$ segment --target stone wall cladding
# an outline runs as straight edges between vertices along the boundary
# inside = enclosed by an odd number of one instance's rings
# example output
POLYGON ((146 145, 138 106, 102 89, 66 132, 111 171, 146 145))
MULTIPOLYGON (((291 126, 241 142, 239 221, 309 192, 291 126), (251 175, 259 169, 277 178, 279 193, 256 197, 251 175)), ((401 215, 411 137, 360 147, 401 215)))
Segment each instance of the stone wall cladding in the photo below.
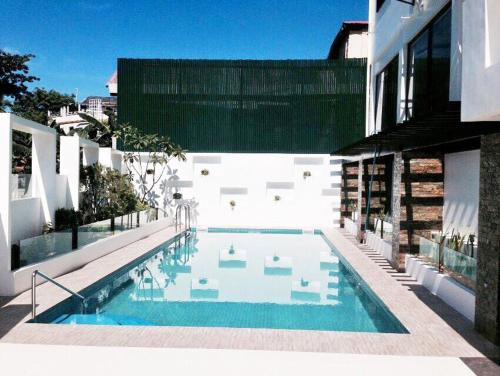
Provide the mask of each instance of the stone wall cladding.
POLYGON ((478 256, 477 273, 475 325, 476 329, 494 342, 500 345, 500 240, 500 201, 499 197, 500 177, 500 133, 481 137, 480 165, 480 186, 479 215, 478 256))
POLYGON ((425 152, 413 151, 411 152, 403 153, 403 170, 401 180, 401 218, 400 241, 400 268, 404 266, 404 254, 409 253, 417 253, 419 245, 419 236, 430 238, 431 231, 442 231, 444 195, 444 164, 442 154, 426 155, 425 152))

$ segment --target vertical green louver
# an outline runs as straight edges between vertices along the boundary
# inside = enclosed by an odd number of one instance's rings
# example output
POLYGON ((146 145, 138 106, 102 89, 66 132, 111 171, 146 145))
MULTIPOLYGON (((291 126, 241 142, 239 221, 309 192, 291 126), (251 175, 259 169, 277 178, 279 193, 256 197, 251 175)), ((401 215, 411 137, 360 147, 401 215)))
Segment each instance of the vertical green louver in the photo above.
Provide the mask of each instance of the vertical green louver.
POLYGON ((364 137, 365 113, 366 59, 354 59, 334 61, 318 60, 285 60, 281 61, 237 60, 172 60, 118 59, 118 119, 120 123, 130 123, 146 132, 170 136, 172 140, 192 152, 329 153, 364 137))

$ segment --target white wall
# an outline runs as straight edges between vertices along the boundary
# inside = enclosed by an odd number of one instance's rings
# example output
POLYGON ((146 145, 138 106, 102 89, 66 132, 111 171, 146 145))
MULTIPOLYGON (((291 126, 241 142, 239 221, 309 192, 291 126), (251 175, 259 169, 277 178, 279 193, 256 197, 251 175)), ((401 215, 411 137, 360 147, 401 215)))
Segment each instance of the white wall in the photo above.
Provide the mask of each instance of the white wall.
POLYGON ((117 170, 122 171, 122 153, 115 149, 109 148, 99 148, 98 158, 99 158, 98 162, 102 165, 106 167, 113 168, 117 170))
POLYGON ((351 31, 348 37, 347 58, 366 58, 368 50, 368 32, 362 31, 351 31))
POLYGON ((12 139, 11 114, 0 113, 0 203, 0 286, 10 282, 11 256, 11 196, 10 191, 12 175, 12 161, 11 163, 12 139))
POLYGON ((11 235, 11 240, 13 244, 23 239, 24 239, 40 235, 42 231, 43 224, 45 224, 41 210, 41 201, 39 197, 33 197, 31 198, 25 198, 12 200, 11 209, 12 214, 11 223, 12 228, 11 235))
POLYGON ((72 136, 64 136, 60 137, 60 174, 66 176, 67 180, 66 184, 67 188, 66 198, 67 200, 66 207, 79 210, 80 175, 80 151, 82 151, 82 166, 88 166, 97 163, 100 159, 100 149, 97 143, 81 138, 76 135, 72 136))
POLYGON ((176 203, 172 198, 173 192, 181 192, 184 199, 192 199, 196 214, 197 223, 201 226, 240 226, 263 227, 277 226, 282 227, 301 227, 338 226, 340 218, 340 160, 331 160, 330 155, 256 154, 240 154, 236 153, 218 154, 207 154, 189 153, 187 162, 171 161, 164 177, 155 189, 153 196, 156 205, 173 213, 176 203), (311 171, 311 177, 303 178, 304 171, 311 171), (208 177, 200 174, 205 168, 209 171, 208 177), (232 200, 237 203, 233 210, 229 204, 232 200), (274 201, 276 195, 280 196, 282 200, 274 201))
POLYGON ((67 196, 69 188, 68 185, 68 181, 67 176, 58 174, 57 176, 56 174, 56 209, 63 208, 67 208, 67 196))
POLYGON ((489 121, 500 120, 500 18, 500 0, 465 0, 463 4, 463 18, 464 22, 463 37, 463 69, 464 73, 462 81, 462 121, 489 121))
POLYGON ((443 219, 443 230, 450 232, 454 229, 462 234, 478 233, 479 180, 480 160, 480 150, 473 150, 471 151, 447 154, 445 155, 444 178, 444 196, 443 219))
POLYGON ((0 289, 11 285, 13 280, 11 270, 11 245, 22 237, 40 234, 43 225, 49 222, 53 223, 57 197, 56 188, 56 134, 55 130, 29 120, 7 113, 0 113, 0 247, 0 289), (20 199, 11 199, 12 137, 12 130, 21 131, 32 135, 32 198, 20 199))

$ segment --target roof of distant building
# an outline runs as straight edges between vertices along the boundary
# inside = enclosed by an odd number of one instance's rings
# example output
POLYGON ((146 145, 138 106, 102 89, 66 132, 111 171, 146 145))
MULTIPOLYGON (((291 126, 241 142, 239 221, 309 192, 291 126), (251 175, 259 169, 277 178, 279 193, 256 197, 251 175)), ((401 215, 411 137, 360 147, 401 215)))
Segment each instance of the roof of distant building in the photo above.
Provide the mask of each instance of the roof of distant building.
POLYGON ((355 31, 368 31, 368 21, 344 21, 331 46, 329 52, 327 59, 334 59, 339 57, 339 52, 341 48, 342 44, 348 36, 350 32, 355 31))
POLYGON ((86 98, 80 103, 83 105, 88 105, 90 100, 93 99, 101 99, 103 105, 116 105, 117 101, 117 97, 105 96, 90 96, 86 98))

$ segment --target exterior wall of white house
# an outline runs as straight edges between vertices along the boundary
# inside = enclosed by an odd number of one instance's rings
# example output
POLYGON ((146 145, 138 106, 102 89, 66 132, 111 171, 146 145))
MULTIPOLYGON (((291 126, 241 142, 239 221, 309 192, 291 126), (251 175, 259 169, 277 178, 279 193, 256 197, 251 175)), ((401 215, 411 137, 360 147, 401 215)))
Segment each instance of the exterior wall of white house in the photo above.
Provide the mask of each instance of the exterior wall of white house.
POLYGON ((500 121, 500 6, 500 0, 468 0, 463 2, 463 16, 464 20, 463 37, 463 64, 462 97, 462 121, 500 121))
POLYGON ((454 101, 461 101, 461 113, 462 121, 500 121, 500 115, 500 47, 500 2, 496 0, 417 0, 414 6, 393 0, 387 0, 378 12, 374 11, 376 0, 370 1, 369 41, 370 50, 368 64, 371 68, 368 95, 368 110, 366 134, 370 135, 381 130, 375 128, 374 110, 375 84, 375 77, 395 56, 399 55, 399 70, 401 77, 399 84, 399 98, 401 105, 396 110, 399 121, 404 120, 406 56, 408 43, 447 5, 451 3, 452 16, 451 45, 450 87, 449 100, 454 101))
POLYGON ((189 200, 194 208, 195 222, 198 226, 227 226, 312 228, 322 226, 338 226, 340 218, 340 190, 341 168, 340 159, 333 159, 328 155, 270 154, 242 154, 234 153, 210 154, 188 153, 186 163, 173 160, 168 164, 168 169, 150 197, 151 203, 165 209, 174 216, 176 203, 172 193, 181 192, 184 199, 189 200), (310 172, 311 177, 304 177, 304 172, 310 172), (202 170, 207 170, 209 175, 202 175, 202 170), (235 204, 233 209, 230 204, 232 200, 235 204))
POLYGON ((66 176, 67 182, 66 203, 65 207, 70 208, 79 209, 80 177, 80 152, 82 149, 82 162, 83 166, 93 165, 99 161, 99 145, 96 143, 79 137, 75 135, 76 136, 62 136, 60 139, 60 174, 66 176))
POLYGON ((459 232, 463 235, 472 233, 478 235, 479 182, 480 158, 480 150, 472 150, 464 152, 445 154, 444 183, 443 229, 450 233, 453 229, 455 233, 459 232))
POLYGON ((368 65, 370 70, 367 93, 368 97, 368 105, 366 131, 367 136, 381 131, 375 128, 375 109, 376 77, 386 66, 391 60, 398 56, 400 77, 398 88, 398 97, 400 105, 396 110, 398 122, 404 121, 404 113, 406 96, 405 89, 406 84, 405 79, 407 67, 406 63, 407 57, 407 46, 430 21, 451 1, 452 5, 452 28, 450 82, 450 100, 460 100, 462 55, 461 35, 462 25, 462 7, 461 0, 416 0, 414 6, 394 0, 387 0, 378 12, 376 12, 376 0, 370 0, 369 17, 369 52, 368 65))
POLYGON ((348 37, 347 48, 347 54, 346 58, 366 58, 368 49, 368 32, 364 31, 351 31, 348 37))

